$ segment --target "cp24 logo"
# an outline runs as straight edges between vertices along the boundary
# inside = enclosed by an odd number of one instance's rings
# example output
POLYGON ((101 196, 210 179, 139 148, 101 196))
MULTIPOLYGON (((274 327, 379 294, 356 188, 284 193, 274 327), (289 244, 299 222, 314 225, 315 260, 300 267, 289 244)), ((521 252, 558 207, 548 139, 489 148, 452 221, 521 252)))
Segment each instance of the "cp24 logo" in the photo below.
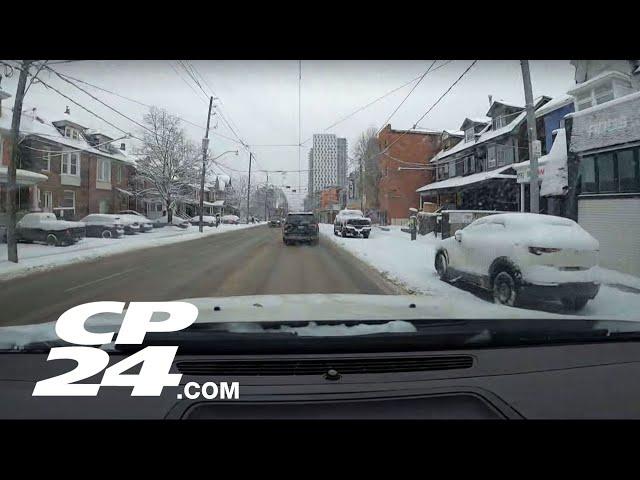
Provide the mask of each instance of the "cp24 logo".
MULTIPOLYGON (((122 314, 125 306, 124 302, 103 301, 84 304, 70 309, 60 316, 55 325, 55 330, 58 337, 66 342, 80 346, 58 347, 51 348, 47 361, 63 359, 75 360, 78 364, 74 369, 61 375, 37 382, 31 396, 96 396, 101 386, 133 386, 131 396, 160 396, 164 387, 177 387, 183 375, 169 373, 179 346, 149 346, 108 367, 109 355, 106 351, 95 347, 112 343, 115 331, 98 333, 86 331, 85 323, 88 318, 99 313, 109 313, 122 314), (100 384, 82 383, 75 383, 98 374, 105 370, 100 384), (123 374, 137 364, 142 364, 138 374, 123 374)), ((182 330, 196 321, 198 314, 197 306, 184 302, 130 302, 115 341, 116 345, 141 345, 147 332, 170 332, 182 330), (154 313, 168 314, 168 318, 161 321, 151 320, 154 313)))

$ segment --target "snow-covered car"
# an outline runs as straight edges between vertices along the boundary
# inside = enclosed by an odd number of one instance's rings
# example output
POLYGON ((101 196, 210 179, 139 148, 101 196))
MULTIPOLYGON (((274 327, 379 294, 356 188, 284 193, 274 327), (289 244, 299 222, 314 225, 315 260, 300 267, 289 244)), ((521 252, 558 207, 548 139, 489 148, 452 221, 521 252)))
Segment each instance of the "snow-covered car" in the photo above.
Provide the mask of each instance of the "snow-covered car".
POLYGON ((102 214, 89 214, 80 221, 86 225, 86 236, 89 237, 114 238, 121 238, 125 234, 124 226, 118 215, 102 214))
POLYGON ((29 243, 34 242, 45 242, 49 245, 56 246, 62 246, 71 245, 75 243, 86 235, 85 223, 79 222, 58 220, 53 213, 38 212, 25 214, 20 221, 16 223, 16 234, 18 241, 29 243))
POLYGON ((124 214, 116 214, 125 228, 125 234, 131 234, 141 232, 146 232, 150 231, 154 228, 152 221, 145 217, 140 215, 124 214))
MULTIPOLYGON (((212 227, 216 225, 217 221, 215 216, 211 216, 203 215, 202 220, 203 226, 207 226, 212 227)), ((199 226, 200 222, 200 217, 201 216, 197 215, 189 219, 190 224, 195 226, 199 226)))
MULTIPOLYGON (((185 219, 174 213, 172 217, 171 225, 174 226, 185 229, 190 228, 191 224, 189 220, 185 219)), ((163 216, 155 219, 154 221, 154 225, 156 228, 165 227, 169 225, 168 220, 168 215, 163 216)))
POLYGON ((239 217, 235 215, 223 215, 221 218, 221 223, 226 224, 239 224, 239 217))
POLYGON ((543 300, 560 300, 567 309, 580 310, 597 295, 600 287, 594 268, 598 265, 599 242, 575 222, 566 218, 547 215, 526 213, 506 213, 486 216, 473 222, 463 229, 456 231, 454 236, 441 241, 435 256, 435 268, 441 280, 447 281, 460 280, 471 283, 493 292, 494 302, 514 307, 523 298, 533 298, 543 300))
POLYGON ((371 231, 371 220, 363 215, 362 211, 346 209, 340 211, 337 215, 334 222, 334 235, 342 235, 342 237, 347 237, 347 236, 368 238, 371 231))

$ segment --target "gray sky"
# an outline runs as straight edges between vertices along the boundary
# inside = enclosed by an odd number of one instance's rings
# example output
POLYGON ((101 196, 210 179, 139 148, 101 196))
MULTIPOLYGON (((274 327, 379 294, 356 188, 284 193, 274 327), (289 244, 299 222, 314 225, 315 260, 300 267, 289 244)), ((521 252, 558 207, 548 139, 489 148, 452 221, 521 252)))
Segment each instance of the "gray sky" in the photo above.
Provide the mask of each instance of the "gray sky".
MULTIPOLYGON (((255 169, 298 170, 298 147, 261 147, 257 144, 298 144, 298 61, 199 61, 190 62, 205 81, 202 85, 207 92, 213 91, 220 100, 215 101, 241 138, 252 147, 258 163, 253 166, 252 177, 254 182, 264 181, 264 174, 253 175, 255 169)), ((301 137, 303 141, 385 93, 421 75, 433 61, 341 61, 303 61, 301 88, 301 137)), ((146 104, 158 106, 199 125, 183 124, 189 136, 199 142, 203 135, 208 105, 204 94, 175 61, 108 61, 102 60, 55 64, 54 69, 146 104)), ((484 116, 489 106, 488 96, 523 105, 524 98, 519 60, 480 60, 419 125, 435 129, 458 129, 465 117, 484 116)), ((456 60, 427 75, 390 122, 393 128, 409 128, 470 64, 472 60, 456 60)), ((348 139, 349 152, 359 133, 371 126, 379 127, 412 88, 413 83, 399 90, 328 131, 348 139)), ((531 61, 531 72, 534 96, 543 95, 555 96, 565 93, 573 84, 573 69, 568 60, 531 61)), ((115 136, 122 134, 42 85, 33 85, 25 98, 25 108, 34 106, 51 120, 69 104, 74 117, 115 136)), ((135 134, 140 128, 53 75, 45 72, 43 80, 121 128, 135 134)), ((94 95, 140 123, 146 107, 80 84, 94 95)), ((214 155, 240 146, 215 134, 235 137, 222 121, 218 121, 211 137, 214 155)), ((220 160, 230 168, 247 171, 248 155, 242 148, 239 156, 227 155, 220 160)), ((298 173, 290 172, 286 176, 271 174, 270 183, 298 186, 298 173)), ((18 74, 10 78, 3 78, 2 87, 14 94, 18 74)), ((301 148, 301 168, 306 170, 308 148, 301 148)), ((302 171, 301 180, 304 192, 307 174, 302 171)), ((440 59, 434 68, 446 62, 440 59)))

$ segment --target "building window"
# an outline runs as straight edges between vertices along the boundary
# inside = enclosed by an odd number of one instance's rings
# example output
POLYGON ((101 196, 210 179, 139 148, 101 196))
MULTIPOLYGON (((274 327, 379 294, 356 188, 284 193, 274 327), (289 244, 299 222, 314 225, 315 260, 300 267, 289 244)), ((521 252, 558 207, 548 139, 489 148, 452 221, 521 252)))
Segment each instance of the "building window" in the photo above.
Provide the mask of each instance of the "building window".
POLYGON ((474 140, 475 136, 475 131, 474 127, 472 127, 465 130, 465 142, 469 142, 474 140))
POLYGON ((98 159, 97 166, 97 180, 101 182, 111 182, 111 164, 109 160, 103 159, 98 159))
POLYGON ((586 193, 597 192, 596 176, 595 171, 595 157, 585 157, 581 159, 580 168, 580 174, 581 192, 586 193))
POLYGON ((53 202, 53 193, 49 191, 43 191, 42 194, 42 207, 45 212, 52 212, 53 202))
POLYGON ((638 150, 626 150, 617 152, 617 166, 618 170, 619 192, 629 192, 638 191, 640 188, 640 176, 638 171, 640 158, 633 154, 638 152, 638 150))
POLYGON ((117 180, 118 184, 121 184, 122 182, 122 171, 123 167, 120 165, 118 165, 117 170, 117 180))
POLYGON ((80 160, 79 153, 64 153, 61 157, 61 172, 62 174, 78 176, 80 175, 80 160))
POLYGON ((598 189, 600 193, 611 192, 616 192, 616 184, 614 160, 614 154, 610 152, 601 155, 597 155, 598 185, 598 189))
POLYGON ((46 152, 43 152, 41 169, 44 171, 51 171, 51 152, 47 150, 46 152))
POLYGON ((449 178, 457 176, 456 175, 456 163, 457 163, 454 159, 454 161, 449 163, 448 166, 449 178))
POLYGON ((609 101, 614 99, 613 85, 610 83, 607 84, 594 89, 594 95, 596 104, 601 104, 609 101))
POLYGON ((494 145, 490 145, 487 149, 487 165, 489 169, 495 167, 496 165, 496 146, 494 145))
POLYGON ((619 193, 640 192, 640 149, 636 148, 603 153, 591 156, 583 157, 580 164, 580 177, 581 193, 619 193))
POLYGON ((65 189, 62 204, 61 206, 65 208, 65 210, 71 210, 74 215, 75 215, 75 192, 66 190, 65 189))
POLYGON ((503 115, 497 117, 493 119, 493 129, 496 130, 501 128, 507 125, 507 116, 503 115))
POLYGON ((578 112, 579 111, 584 110, 591 107, 592 103, 591 92, 590 92, 585 95, 580 96, 576 97, 576 102, 578 112))

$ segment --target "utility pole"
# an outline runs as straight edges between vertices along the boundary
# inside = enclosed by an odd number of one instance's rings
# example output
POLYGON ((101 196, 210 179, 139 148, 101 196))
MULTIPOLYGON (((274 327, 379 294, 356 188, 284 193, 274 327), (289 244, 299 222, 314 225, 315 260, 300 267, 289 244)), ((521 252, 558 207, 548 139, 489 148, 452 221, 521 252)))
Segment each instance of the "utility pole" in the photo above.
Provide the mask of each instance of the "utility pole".
POLYGON ((528 60, 521 60, 521 66, 525 93, 527 126, 529 145, 530 171, 530 213, 539 213, 539 195, 538 172, 538 158, 541 152, 540 142, 537 139, 537 134, 531 80, 528 60))
POLYGON ((213 102, 213 97, 210 97, 207 120, 207 125, 205 135, 202 142, 203 157, 202 158, 202 173, 200 191, 200 205, 199 228, 199 232, 202 233, 203 231, 203 220, 204 198, 204 192, 206 169, 206 162, 207 154, 209 143, 209 139, 208 137, 209 133, 211 113, 213 102))
POLYGON ((12 119, 11 138, 12 136, 12 145, 8 168, 7 197, 7 211, 8 215, 7 236, 7 245, 8 261, 18 263, 18 258, 16 232, 16 215, 15 194, 17 189, 16 178, 16 168, 18 155, 19 133, 25 91, 29 68, 33 61, 26 60, 22 62, 15 100, 12 119))
POLYGON ((266 176, 265 195, 265 221, 268 221, 267 216, 267 203, 269 187, 268 180, 268 172, 266 172, 266 176))
POLYGON ((364 214, 364 187, 363 166, 363 158, 364 157, 360 156, 359 168, 360 186, 360 197, 361 209, 360 209, 364 214))
POLYGON ((251 164, 252 154, 253 153, 249 152, 249 166, 248 181, 247 202, 247 224, 249 223, 250 211, 250 198, 251 178, 251 164))

